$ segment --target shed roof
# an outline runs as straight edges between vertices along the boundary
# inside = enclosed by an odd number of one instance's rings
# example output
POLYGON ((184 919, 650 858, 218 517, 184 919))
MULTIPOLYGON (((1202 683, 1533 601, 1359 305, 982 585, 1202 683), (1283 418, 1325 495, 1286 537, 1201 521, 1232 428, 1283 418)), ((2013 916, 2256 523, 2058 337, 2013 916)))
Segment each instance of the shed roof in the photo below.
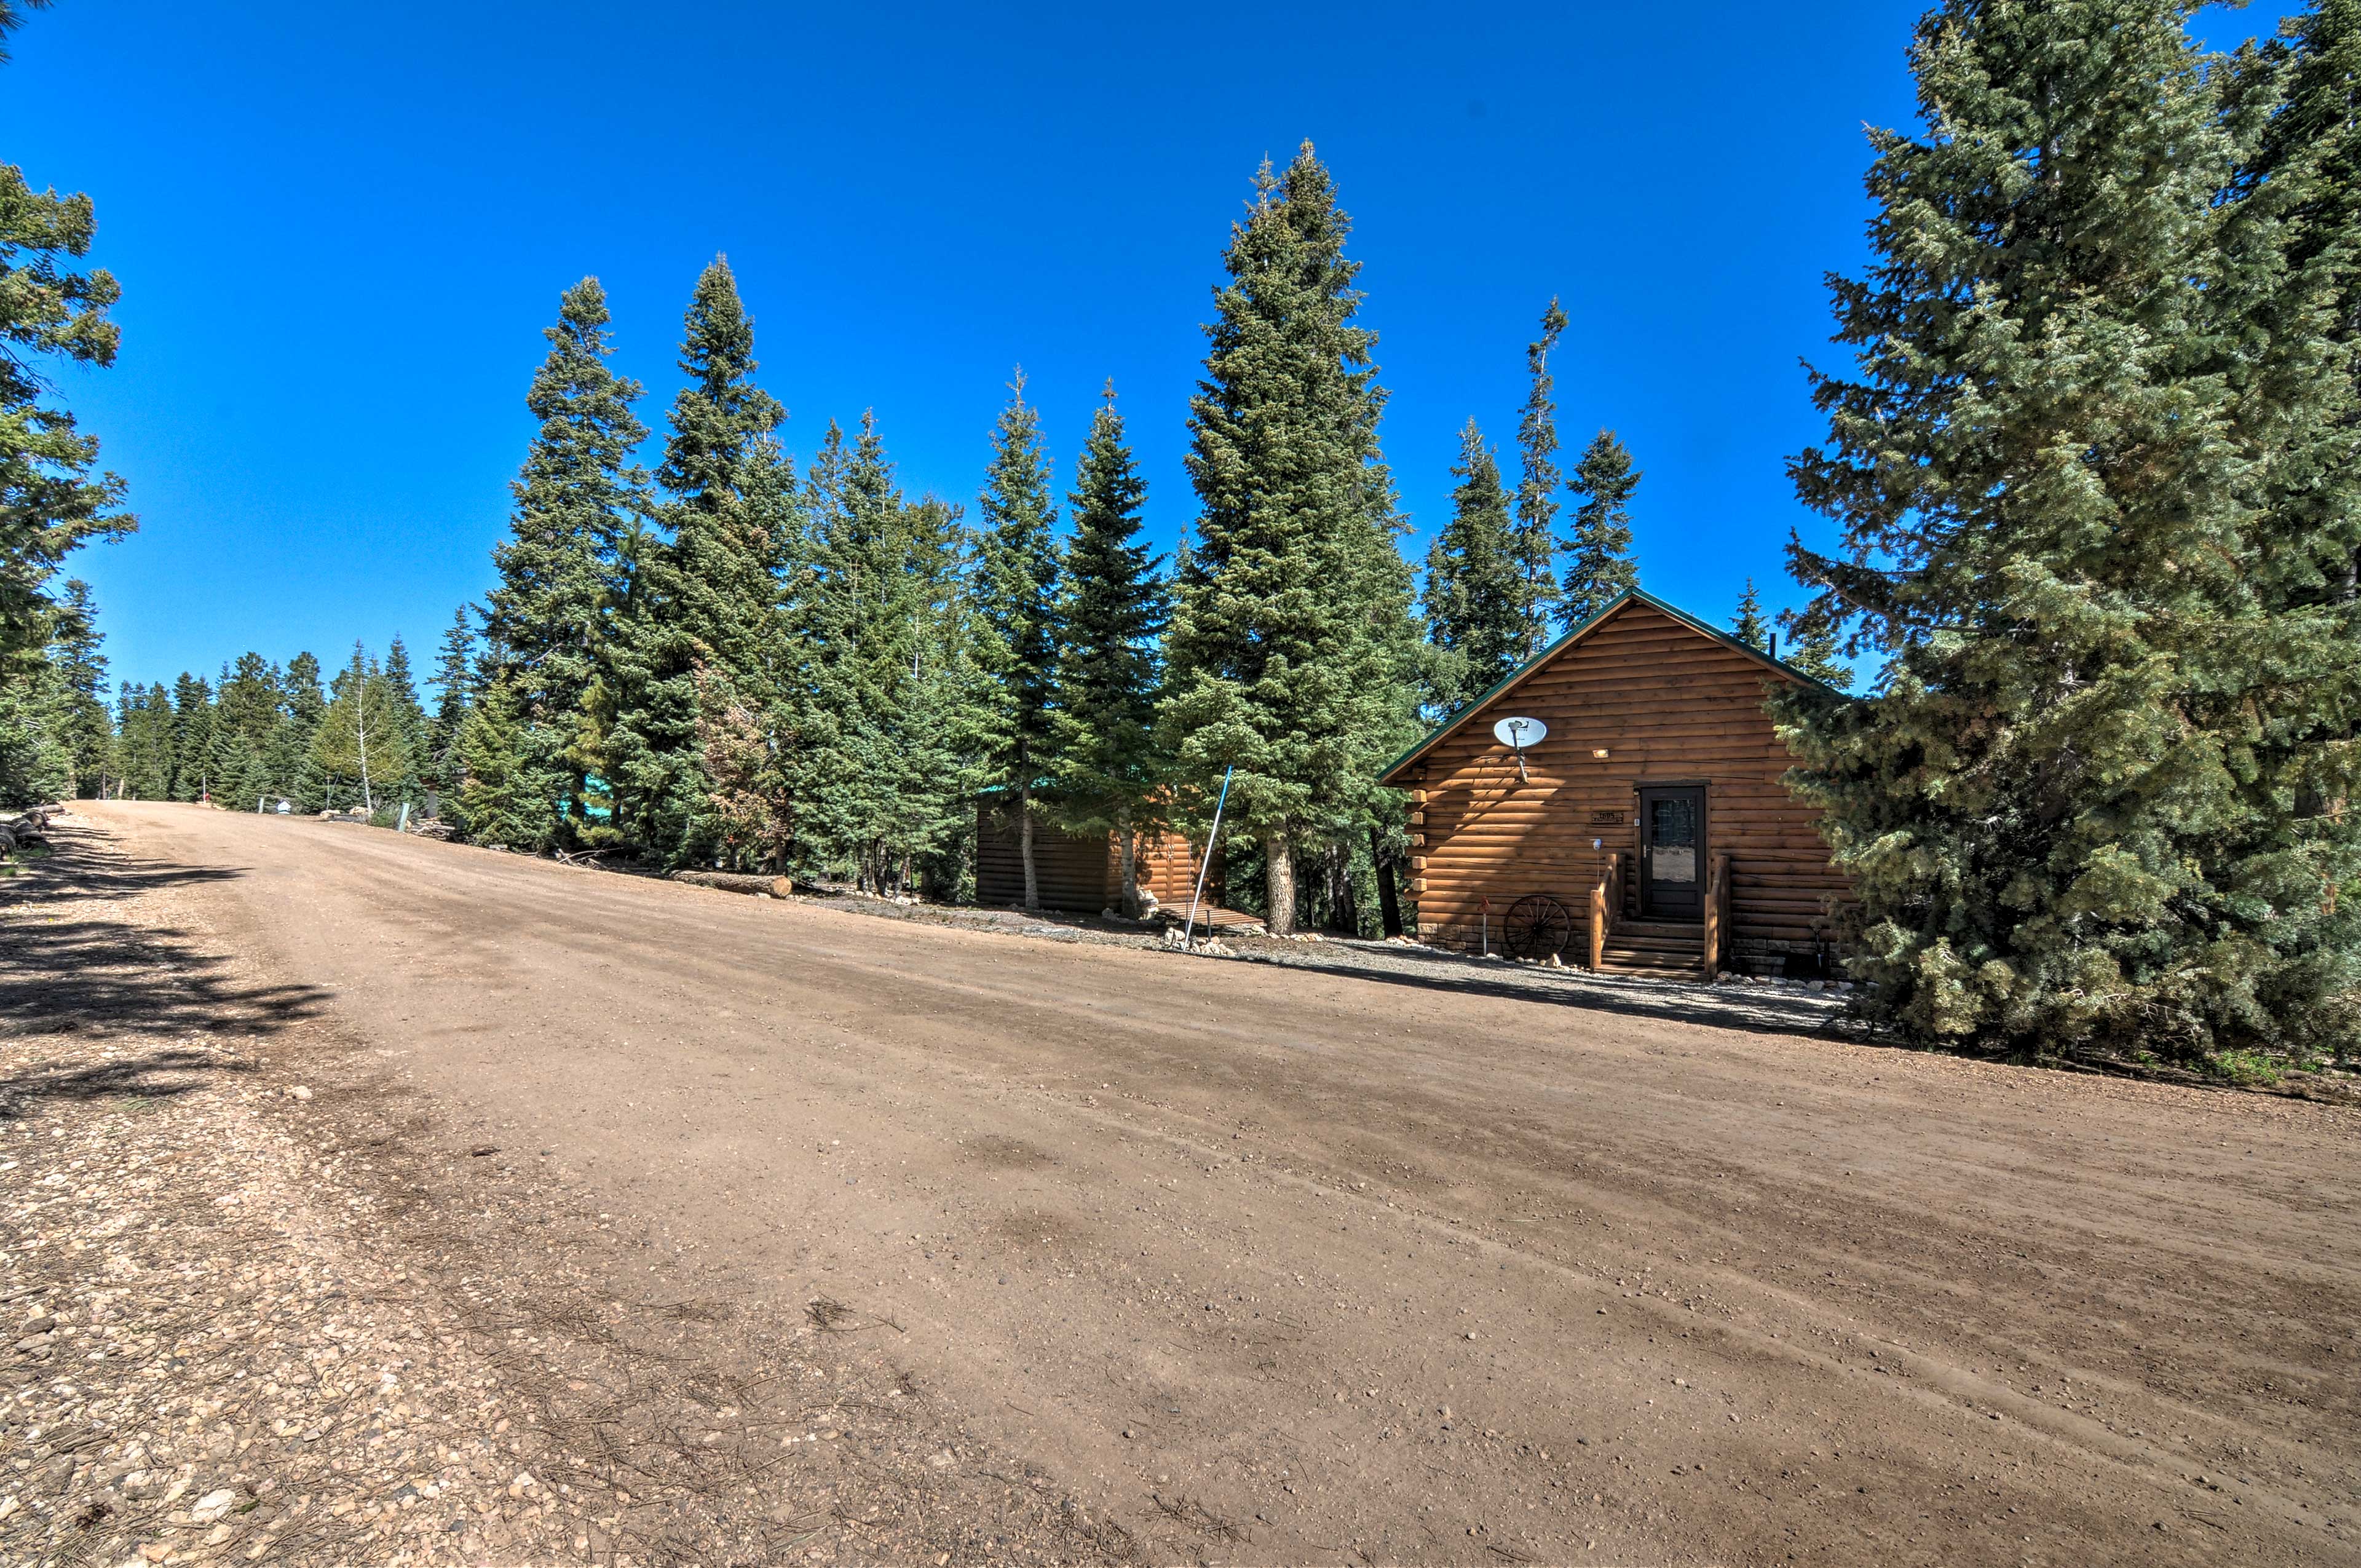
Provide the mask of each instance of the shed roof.
POLYGON ((1707 639, 1748 656, 1781 676, 1838 695, 1823 682, 1716 628, 1657 597, 1635 588, 1623 594, 1584 623, 1572 629, 1460 709, 1380 771, 1378 782, 1391 786, 1399 774, 1510 689, 1581 641, 1625 607, 1636 603, 1653 609, 1707 639))

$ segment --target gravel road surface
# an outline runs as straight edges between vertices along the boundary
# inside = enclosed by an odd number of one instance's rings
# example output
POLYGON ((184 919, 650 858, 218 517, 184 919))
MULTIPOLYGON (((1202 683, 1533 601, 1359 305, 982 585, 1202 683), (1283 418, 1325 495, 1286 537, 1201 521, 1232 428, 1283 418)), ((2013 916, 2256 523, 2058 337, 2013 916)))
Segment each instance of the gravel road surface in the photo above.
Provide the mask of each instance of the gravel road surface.
MULTIPOLYGON (((423 1374, 435 1420, 467 1428, 453 1386, 497 1401, 514 1438, 476 1483, 569 1486, 472 1560, 798 1560, 1695 1563, 2280 1563, 2361 1562, 2360 1112, 2333 1105, 1924 1058, 1815 1035, 1813 1014, 1734 989, 1499 985, 1468 966, 1257 964, 905 922, 642 881, 359 828, 150 804, 88 806, 59 861, 98 855, 168 916, 180 989, 144 1027, 150 1047, 220 1014, 249 1113, 287 1136, 310 1208, 383 1216, 335 1245, 401 1278, 481 1375, 423 1374), (698 1480, 670 1457, 708 1447, 741 1457, 698 1480), (214 1004, 185 990, 203 964, 240 977, 214 1004)), ((12 1045, 7 1157, 23 1178, 105 1094, 27 1100, 20 1083, 76 1036, 57 1025, 12 1045)), ((12 1013, 38 989, 21 965, 0 995, 12 1013)), ((154 1248, 195 1245, 159 1214, 154 1248)))

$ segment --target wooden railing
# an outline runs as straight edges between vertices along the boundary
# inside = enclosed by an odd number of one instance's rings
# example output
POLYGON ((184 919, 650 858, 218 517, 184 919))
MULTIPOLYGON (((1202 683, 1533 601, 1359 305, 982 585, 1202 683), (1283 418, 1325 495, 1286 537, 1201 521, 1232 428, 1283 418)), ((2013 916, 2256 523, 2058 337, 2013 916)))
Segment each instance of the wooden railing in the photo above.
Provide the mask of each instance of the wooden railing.
POLYGON ((1730 856, 1717 853, 1710 858, 1708 883, 1703 906, 1703 941, 1702 970, 1705 978, 1711 982, 1720 972, 1730 921, 1730 856))
POLYGON ((1621 900, 1621 872, 1620 852, 1610 852, 1606 856, 1598 878, 1591 890, 1588 950, 1589 967, 1595 973, 1603 968, 1605 940, 1612 928, 1615 913, 1620 908, 1621 900))

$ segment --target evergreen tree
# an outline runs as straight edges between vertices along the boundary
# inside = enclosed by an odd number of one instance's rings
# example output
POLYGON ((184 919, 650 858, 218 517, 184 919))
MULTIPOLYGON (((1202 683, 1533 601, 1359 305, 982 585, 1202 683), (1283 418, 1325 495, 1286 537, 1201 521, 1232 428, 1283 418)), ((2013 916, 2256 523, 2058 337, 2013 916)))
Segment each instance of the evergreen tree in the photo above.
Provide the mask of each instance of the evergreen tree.
POLYGON ((737 603, 730 636, 715 643, 721 654, 697 664, 698 735, 707 791, 697 832, 722 861, 785 872, 789 866, 795 835, 801 742, 796 701, 803 667, 784 594, 799 569, 804 546, 803 523, 792 465, 774 435, 763 434, 752 444, 741 471, 743 591, 737 603))
POLYGON ((994 784, 1005 792, 1016 829, 1026 908, 1039 907, 1035 855, 1036 784, 1057 771, 1057 657, 1059 647, 1059 562, 1049 466, 1039 429, 1038 411, 1023 400, 1025 378, 1020 367, 1011 385, 1012 398, 995 425, 979 512, 983 528, 977 607, 986 637, 984 661, 996 686, 997 722, 992 727, 989 763, 994 784))
POLYGON ((119 689, 116 725, 121 797, 159 801, 170 797, 173 751, 173 717, 170 693, 160 685, 141 687, 126 684, 119 689))
POLYGON ((456 794, 460 770, 457 751, 459 733, 477 686, 477 638, 468 606, 461 606, 455 613, 453 625, 445 631, 438 652, 433 682, 435 702, 427 724, 420 771, 426 786, 447 795, 456 794))
POLYGON ((1602 430, 1591 442, 1576 467, 1569 489, 1584 499, 1575 513, 1573 533, 1561 543, 1568 554, 1557 612, 1562 629, 1570 630, 1586 623, 1638 586, 1638 570, 1634 558, 1628 505, 1642 476, 1632 468, 1630 454, 1610 431, 1602 430))
POLYGON ((607 776, 628 810, 618 824, 634 843, 668 860, 706 859, 715 847, 710 825, 701 821, 710 785, 701 756, 697 670, 704 667, 759 705, 763 694, 747 686, 777 663, 778 595, 766 522, 749 503, 745 487, 783 411, 752 381, 753 334, 726 261, 719 258, 700 275, 686 315, 680 367, 690 380, 675 400, 664 460, 657 477, 669 498, 661 513, 672 537, 645 543, 631 600, 631 613, 618 622, 616 713, 606 740, 607 776))
POLYGON ((296 807, 307 813, 328 807, 331 781, 315 758, 313 740, 326 712, 326 699, 321 685, 321 665, 315 656, 305 651, 289 661, 282 678, 283 713, 268 749, 267 758, 276 787, 287 794, 296 807))
POLYGON ((1406 711, 1401 629, 1408 625, 1389 482, 1378 461, 1377 426, 1384 400, 1370 358, 1376 334, 1356 324, 1357 265, 1343 255, 1350 221, 1336 206, 1332 181, 1307 142, 1282 176, 1262 169, 1247 217, 1233 226, 1202 381, 1191 400, 1190 472, 1202 506, 1187 576, 1179 582, 1169 644, 1171 691, 1162 709, 1183 775, 1208 789, 1234 763, 1228 817, 1233 831, 1262 844, 1269 927, 1285 935, 1297 924, 1296 850, 1358 832, 1373 793, 1367 778, 1406 711))
POLYGON ((806 661, 796 695, 798 745, 795 789, 798 840, 816 866, 850 872, 862 886, 881 893, 899 892, 955 840, 981 778, 975 759, 989 725, 972 652, 973 618, 963 593, 963 565, 971 554, 957 510, 930 499, 913 506, 903 499, 873 416, 850 447, 832 421, 807 477, 802 510, 809 533, 794 581, 795 637, 806 661))
POLYGON ((1554 578, 1557 492, 1563 477, 1555 458, 1559 446, 1552 377, 1547 363, 1567 323, 1555 296, 1541 317, 1541 337, 1528 345, 1529 393, 1520 423, 1521 476, 1517 491, 1514 549, 1520 581, 1519 612, 1523 624, 1523 635, 1516 663, 1538 654, 1549 641, 1549 626, 1559 593, 1554 578))
POLYGON ((1740 641, 1768 653, 1773 651, 1771 624, 1763 612, 1761 598, 1751 576, 1746 580, 1736 614, 1731 622, 1732 635, 1740 641))
POLYGON ((527 759, 518 702, 506 678, 494 682, 468 709, 461 728, 459 748, 462 768, 457 804, 471 842, 533 853, 546 847, 557 828, 546 775, 536 774, 527 759))
POLYGON ((210 786, 209 764, 214 736, 214 705, 211 686, 203 679, 183 671, 175 685, 172 696, 173 726, 173 752, 170 798, 192 803, 204 797, 210 786))
POLYGON ((422 777, 424 747, 427 737, 427 717, 418 696, 407 651, 401 637, 395 635, 389 646, 382 674, 403 761, 401 773, 389 776, 389 795, 397 802, 412 803, 419 801, 425 792, 422 777))
MULTIPOLYGON (((42 396, 52 388, 44 362, 104 367, 113 364, 120 331, 106 316, 120 291, 105 270, 78 271, 73 265, 87 254, 96 225, 90 198, 34 190, 17 166, 0 164, 0 803, 21 806, 70 795, 77 788, 76 761, 92 762, 89 728, 94 687, 55 660, 73 657, 88 624, 81 609, 53 602, 48 588, 65 555, 91 539, 128 532, 136 521, 119 510, 125 488, 118 477, 96 471, 98 443, 79 432, 71 414, 42 396)), ((5 36, 22 20, 14 6, 0 6, 0 63, 5 62, 5 36)))
POLYGON ((1063 632, 1057 685, 1061 823, 1075 832, 1113 834, 1118 847, 1122 913, 1136 917, 1143 911, 1137 878, 1137 836, 1160 818, 1161 773, 1152 734, 1159 674, 1156 646, 1169 614, 1167 587, 1159 575, 1159 560, 1139 538, 1146 486, 1136 466, 1110 380, 1083 446, 1069 502, 1073 530, 1062 554, 1058 620, 1063 632))
POLYGON ((137 521, 119 510, 125 488, 120 477, 97 471, 98 442, 79 433, 72 414, 42 399, 49 385, 42 362, 111 367, 119 345, 119 329, 106 315, 120 295, 116 282, 106 270, 76 271, 95 234, 94 210, 89 196, 35 190, 15 165, 0 164, 0 700, 43 659, 50 628, 47 587, 63 557, 88 540, 127 533, 137 521))
POLYGON ((1793 462, 1800 496, 1842 529, 1836 552, 1791 547, 1792 566, 1819 595, 1791 624, 1884 657, 1879 689, 1859 703, 1792 693, 1783 705, 1801 782, 1861 904, 1857 971, 1870 1016, 1906 1037, 2006 1051, 2144 1050, 2191 1061, 2226 1050, 2348 1051, 2356 1038, 2361 902, 2336 894, 2361 873, 2356 815, 2317 809, 2352 792, 2357 640, 2329 584, 2295 593, 2350 534, 2351 472, 2336 423, 2349 417, 2349 378, 2323 346, 2335 270, 2290 265, 2288 202, 2307 181, 2252 178, 2254 75, 2200 55, 2176 4, 2079 0, 2019 9, 1950 0, 1921 23, 1913 54, 1925 135, 1874 137, 1871 269, 1835 286, 1839 339, 1855 351, 1855 374, 1815 378, 1830 440, 1793 462))
POLYGON ((105 703, 107 661, 101 650, 104 639, 96 625, 96 608, 91 589, 84 581, 68 581, 53 619, 49 662, 58 679, 61 704, 60 737, 72 768, 72 794, 86 797, 99 796, 115 764, 114 729, 105 703))
POLYGON ((584 819, 586 767, 580 732, 609 651, 611 609, 623 590, 621 540, 645 510, 645 477, 629 458, 647 433, 632 410, 643 391, 639 383, 612 373, 609 305, 598 279, 587 277, 563 293, 557 323, 544 331, 552 349, 533 378, 525 402, 540 425, 511 489, 511 534, 493 553, 500 581, 485 600, 485 680, 508 679, 533 775, 555 777, 567 828, 584 819))
POLYGON ((1520 551, 1525 542, 1512 526, 1496 458, 1472 417, 1463 429, 1460 459, 1451 471, 1459 481, 1453 492, 1453 516, 1433 543, 1427 564, 1424 602, 1429 642, 1444 656, 1433 664, 1429 699, 1439 712, 1450 712, 1500 681, 1520 663, 1530 634, 1528 582, 1520 551))

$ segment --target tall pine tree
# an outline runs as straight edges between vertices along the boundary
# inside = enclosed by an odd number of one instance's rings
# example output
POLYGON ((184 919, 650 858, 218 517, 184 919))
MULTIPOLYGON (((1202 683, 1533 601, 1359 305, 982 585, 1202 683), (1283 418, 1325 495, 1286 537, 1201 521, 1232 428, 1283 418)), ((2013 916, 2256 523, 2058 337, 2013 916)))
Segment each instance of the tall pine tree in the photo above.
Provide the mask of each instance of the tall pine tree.
POLYGON ((511 489, 511 535, 493 553, 500 581, 484 601, 488 677, 506 680, 517 712, 521 769, 558 790, 548 805, 552 820, 535 839, 581 833, 588 768, 582 729, 609 654, 611 609, 622 591, 621 540, 645 510, 645 476, 631 463, 631 453, 647 432, 632 410, 643 389, 610 369, 609 311, 599 280, 585 277, 561 297, 558 321, 543 333, 552 347, 527 391, 526 405, 540 423, 511 489))
POLYGON ((1532 601, 1519 532, 1512 525, 1496 457, 1472 417, 1462 431, 1460 459, 1451 471, 1459 481, 1452 493, 1453 515, 1435 539, 1428 555, 1424 599, 1429 641, 1440 656, 1433 663, 1429 699, 1439 712, 1449 713, 1501 680, 1521 662, 1531 632, 1527 613, 1532 601))
POLYGON ((1518 663, 1539 653, 1549 641, 1549 628, 1559 593, 1554 576, 1557 494, 1563 477, 1555 457, 1559 448, 1552 375, 1547 363, 1567 323, 1557 299, 1554 297, 1541 317, 1541 336, 1528 346, 1529 395, 1519 425, 1521 472, 1517 491, 1514 549, 1520 581, 1519 612, 1524 630, 1518 663))
POLYGON ((1058 767, 1059 563, 1050 469, 1039 427, 1038 410, 1024 401, 1025 377, 1019 367, 1011 384, 1011 399, 994 425, 984 488, 979 499, 982 559, 977 608, 985 632, 984 663, 994 680, 997 713, 989 753, 993 783, 1004 792, 1017 836, 1026 908, 1039 906, 1035 846, 1037 784, 1058 767))
POLYGON ((1158 641, 1168 617, 1168 587, 1159 575, 1159 562, 1139 537, 1146 486, 1136 466, 1110 380, 1082 449, 1069 501, 1072 530, 1062 556, 1059 690, 1060 820, 1072 831, 1113 834, 1118 848, 1122 912, 1136 918, 1143 910, 1137 875, 1138 833, 1160 817, 1162 780, 1153 731, 1159 680, 1158 641))
POLYGON ((1404 720, 1406 612, 1389 483, 1379 461, 1377 429, 1384 400, 1370 356, 1376 334, 1356 323, 1358 264, 1343 254, 1350 222, 1336 204, 1333 181, 1307 141, 1282 175, 1264 165, 1247 216, 1232 227, 1203 378, 1191 403, 1189 471, 1202 506, 1187 575, 1179 582, 1170 638, 1170 693, 1162 708, 1184 776, 1209 792, 1231 765, 1230 829, 1261 844, 1269 927, 1289 934, 1297 923, 1296 852, 1356 833, 1370 796, 1367 776, 1404 720))
POLYGON ((1633 555, 1629 503, 1643 476, 1633 468, 1629 452, 1609 430, 1601 430, 1586 449, 1574 472, 1569 488, 1583 502, 1576 510, 1572 533, 1561 543, 1568 554, 1557 611, 1561 627, 1568 630, 1585 624, 1638 585, 1638 569, 1633 555))
POLYGON ((1835 285, 1839 340, 1854 349, 1855 372, 1815 378, 1830 439, 1792 464, 1801 498, 1840 525, 1837 550, 1790 549, 1796 576, 1821 590, 1799 623, 1885 658, 1878 691, 1857 704, 1793 694, 1784 709, 1800 779, 1861 903, 1857 970, 1871 1016, 1908 1038, 2008 1051, 2141 1050, 2196 1062, 2235 1049, 2304 1054, 2353 1047, 2361 933, 2355 815, 2320 809, 2352 791, 2356 651, 2349 613, 2321 583, 2305 601, 2292 578, 2319 566, 2351 487, 2318 467, 2338 458, 2338 366, 2321 349, 2334 276, 2290 271, 2285 196, 2303 182, 2252 178, 2251 76, 2201 55, 2183 30, 2188 6, 2154 0, 2065 0, 2035 8, 1950 2, 1922 21, 1913 53, 1925 133, 1874 137, 1871 269, 1835 285))
MULTIPOLYGON (((750 503, 747 489, 766 438, 785 416, 776 402, 754 384, 753 330, 725 258, 718 258, 699 276, 685 320, 680 367, 689 378, 674 401, 664 459, 656 477, 668 496, 661 513, 669 539, 643 542, 627 616, 617 626, 615 717, 605 744, 609 780, 616 791, 620 826, 632 843, 668 861, 712 858, 718 839, 705 811, 710 788, 700 734, 698 672, 758 703, 763 672, 775 667, 781 623, 769 523, 750 503)), ((705 700, 728 706, 731 698, 709 692, 705 700)))

